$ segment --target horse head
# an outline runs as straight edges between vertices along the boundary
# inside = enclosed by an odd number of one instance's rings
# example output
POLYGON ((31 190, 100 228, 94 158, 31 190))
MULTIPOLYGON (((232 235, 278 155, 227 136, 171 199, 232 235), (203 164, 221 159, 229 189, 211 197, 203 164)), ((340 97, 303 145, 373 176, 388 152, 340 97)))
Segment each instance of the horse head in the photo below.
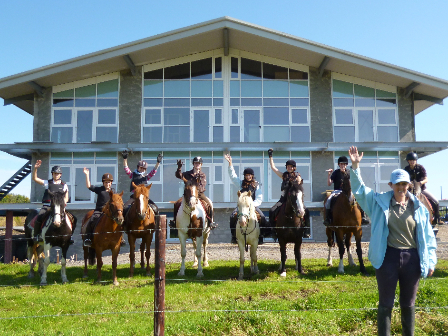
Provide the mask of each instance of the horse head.
POLYGON ((186 181, 185 183, 184 196, 183 194, 184 199, 184 203, 191 211, 195 210, 196 206, 198 203, 198 191, 197 182, 195 181, 186 181))
POLYGON ((303 192, 303 187, 301 183, 294 179, 289 181, 287 191, 287 205, 290 205, 295 216, 300 218, 304 216, 305 212, 305 208, 303 202, 304 193, 303 192))
POLYGON ((54 192, 48 191, 51 200, 53 217, 53 223, 56 227, 60 227, 61 224, 64 219, 65 221, 65 206, 66 208, 65 200, 65 196, 68 191, 64 192, 58 191, 54 192))
POLYGON ((118 225, 122 225, 123 221, 124 221, 123 212, 123 199, 122 201, 123 190, 120 194, 116 193, 115 194, 112 190, 110 191, 109 192, 110 198, 103 208, 103 212, 108 216, 114 220, 114 222, 118 224, 118 225))
POLYGON ((342 188, 342 192, 348 197, 346 198, 350 198, 351 194, 351 186, 350 177, 348 171, 345 171, 343 174, 342 188))
POLYGON ((421 183, 414 180, 415 181, 411 181, 409 185, 409 191, 418 198, 420 195, 422 190, 421 189, 421 183))
POLYGON ((144 220, 148 213, 149 209, 149 205, 148 203, 150 190, 152 186, 152 182, 150 185, 146 186, 144 184, 136 185, 132 181, 132 185, 134 189, 134 195, 136 206, 136 212, 140 220, 144 220))
POLYGON ((238 201, 237 205, 238 209, 238 222, 240 225, 240 227, 245 227, 248 225, 249 219, 255 215, 254 211, 252 195, 251 191, 244 192, 238 191, 238 201))

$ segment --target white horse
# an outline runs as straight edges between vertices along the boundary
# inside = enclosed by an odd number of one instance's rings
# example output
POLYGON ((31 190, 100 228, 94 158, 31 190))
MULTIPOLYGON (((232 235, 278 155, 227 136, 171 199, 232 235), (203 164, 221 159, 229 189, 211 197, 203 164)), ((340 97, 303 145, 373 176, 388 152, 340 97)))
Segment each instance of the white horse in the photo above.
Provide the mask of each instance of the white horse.
POLYGON ((236 236, 240 252, 240 261, 239 280, 242 280, 244 276, 245 251, 248 252, 248 245, 250 245, 251 273, 258 274, 259 272, 257 264, 257 250, 260 231, 259 224, 257 220, 255 208, 251 194, 251 191, 240 193, 242 192, 238 191, 238 201, 237 205, 238 211, 238 219, 236 227, 236 236))
POLYGON ((181 205, 177 213, 176 220, 176 225, 181 246, 181 253, 182 261, 180 270, 178 274, 180 276, 185 276, 186 239, 190 238, 192 239, 195 255, 193 267, 197 266, 198 270, 197 277, 203 277, 201 259, 202 245, 204 249, 203 260, 204 267, 208 267, 207 247, 210 230, 209 226, 207 224, 206 212, 201 203, 198 197, 198 191, 197 184, 191 181, 185 181, 185 187, 181 205))

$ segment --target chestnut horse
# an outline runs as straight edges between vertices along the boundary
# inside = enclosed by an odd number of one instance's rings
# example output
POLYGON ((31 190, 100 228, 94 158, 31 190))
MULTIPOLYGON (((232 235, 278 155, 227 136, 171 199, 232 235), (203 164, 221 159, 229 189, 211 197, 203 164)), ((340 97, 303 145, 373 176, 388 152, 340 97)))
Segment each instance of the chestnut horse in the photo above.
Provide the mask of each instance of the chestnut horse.
MULTIPOLYGON (((110 199, 104 206, 102 210, 103 214, 99 219, 98 223, 95 228, 93 234, 93 238, 91 247, 83 247, 84 251, 84 273, 83 278, 88 278, 87 261, 88 259, 90 265, 94 265, 96 255, 97 263, 97 282, 101 281, 101 269, 103 264, 102 259, 102 251, 110 249, 112 253, 113 283, 114 285, 118 285, 116 272, 117 266, 117 258, 120 250, 120 246, 122 238, 122 225, 124 220, 123 213, 123 199, 122 201, 123 190, 120 194, 114 193, 111 189, 110 193, 110 199)), ((84 233, 86 224, 94 210, 91 210, 84 216, 82 224, 82 233, 84 233)), ((83 235, 83 240, 86 239, 86 235, 83 235)))
POLYGON ((207 221, 206 213, 198 197, 198 189, 196 181, 185 181, 185 186, 181 204, 176 217, 176 225, 181 246, 181 253, 182 261, 180 270, 178 274, 180 276, 185 276, 186 242, 187 238, 191 238, 195 251, 194 268, 197 264, 198 269, 197 277, 203 277, 203 274, 201 262, 202 245, 204 249, 203 261, 204 267, 208 266, 207 250, 208 238, 210 231, 207 221))
POLYGON ((39 260, 39 272, 41 275, 41 285, 47 285, 47 268, 50 263, 50 249, 57 246, 61 248, 62 256, 60 261, 61 267, 61 276, 63 284, 68 282, 66 274, 66 265, 67 251, 70 245, 70 239, 76 227, 76 218, 65 210, 65 192, 58 191, 53 193, 49 191, 51 202, 51 210, 49 216, 44 219, 42 233, 43 242, 35 243, 33 240, 34 224, 37 213, 35 210, 27 216, 24 227, 28 246, 27 254, 30 266, 28 277, 34 277, 34 268, 37 257, 39 260), (42 252, 44 259, 42 261, 42 252))
POLYGON ((281 264, 279 270, 282 277, 286 277, 286 270, 285 265, 287 257, 286 250, 287 243, 294 243, 294 250, 296 265, 296 270, 298 270, 300 274, 304 274, 301 263, 301 247, 305 221, 304 217, 305 213, 305 208, 303 202, 303 187, 295 180, 290 180, 285 190, 286 200, 279 212, 276 222, 276 227, 275 229, 280 247, 281 259, 281 264))
MULTIPOLYGON (((141 249, 141 255, 143 253, 142 247, 146 244, 146 275, 151 276, 150 266, 149 262, 151 253, 150 249, 155 229, 155 215, 153 210, 148 203, 150 190, 153 185, 145 186, 144 184, 136 185, 132 181, 132 185, 134 189, 134 201, 126 215, 125 220, 126 234, 127 232, 130 249, 130 272, 129 276, 132 277, 134 272, 135 258, 135 243, 137 238, 142 238, 141 249)), ((141 263, 141 267, 144 268, 145 262, 142 255, 141 263)))
MULTIPOLYGON (((339 251, 340 260, 338 268, 338 272, 344 274, 344 269, 343 258, 346 247, 350 266, 356 266, 350 250, 351 244, 351 239, 354 234, 356 242, 356 250, 360 266, 361 273, 367 275, 362 256, 361 240, 362 236, 362 229, 361 225, 362 215, 358 205, 351 191, 351 187, 349 174, 344 174, 342 186, 342 192, 332 200, 332 221, 326 228, 328 251, 327 266, 332 266, 331 248, 335 246, 334 236, 335 236, 339 251), (345 249, 344 246, 344 235, 345 237, 345 249)), ((327 199, 327 197, 324 202, 324 206, 327 199)))
POLYGON ((259 222, 258 224, 255 208, 251 194, 251 191, 240 193, 242 192, 238 191, 238 201, 237 205, 238 211, 238 219, 236 227, 236 239, 237 239, 240 252, 240 259, 239 280, 242 280, 244 276, 245 251, 248 252, 248 246, 250 244, 251 272, 255 274, 259 273, 257 262, 257 253, 258 241, 260 233, 259 222))

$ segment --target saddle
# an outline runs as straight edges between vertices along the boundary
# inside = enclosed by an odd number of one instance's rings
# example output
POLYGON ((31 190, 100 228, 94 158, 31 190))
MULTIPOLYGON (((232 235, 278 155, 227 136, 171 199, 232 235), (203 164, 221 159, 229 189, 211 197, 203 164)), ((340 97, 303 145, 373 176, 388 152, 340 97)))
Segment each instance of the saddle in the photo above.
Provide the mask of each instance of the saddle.
POLYGON ((206 216, 209 222, 211 222, 211 207, 208 203, 201 199, 199 199, 206 213, 206 216))
MULTIPOLYGON (((43 228, 50 215, 50 213, 48 213, 44 215, 41 223, 41 229, 43 228)), ((30 220, 29 227, 30 227, 34 229, 35 225, 38 215, 35 215, 31 221, 30 220)))

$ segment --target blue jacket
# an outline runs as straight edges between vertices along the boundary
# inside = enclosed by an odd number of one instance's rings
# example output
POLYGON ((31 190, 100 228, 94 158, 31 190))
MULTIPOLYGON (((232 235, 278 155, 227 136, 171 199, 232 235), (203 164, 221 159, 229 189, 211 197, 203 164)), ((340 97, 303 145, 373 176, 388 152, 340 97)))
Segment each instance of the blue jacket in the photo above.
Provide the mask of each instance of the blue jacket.
MULTIPOLYGON (((367 213, 371 220, 371 237, 369 247, 368 257, 373 267, 377 269, 381 267, 385 256, 387 245, 387 239, 389 234, 388 223, 388 219, 390 202, 393 196, 393 190, 382 193, 377 193, 366 186, 362 180, 359 167, 355 170, 352 170, 350 175, 351 187, 356 199, 363 210, 367 213)), ((414 218, 416 222, 416 237, 417 249, 420 257, 421 275, 426 277, 430 268, 434 271, 437 261, 436 252, 436 240, 430 222, 428 210, 424 206, 415 196, 408 192, 407 196, 414 202, 414 218)))

